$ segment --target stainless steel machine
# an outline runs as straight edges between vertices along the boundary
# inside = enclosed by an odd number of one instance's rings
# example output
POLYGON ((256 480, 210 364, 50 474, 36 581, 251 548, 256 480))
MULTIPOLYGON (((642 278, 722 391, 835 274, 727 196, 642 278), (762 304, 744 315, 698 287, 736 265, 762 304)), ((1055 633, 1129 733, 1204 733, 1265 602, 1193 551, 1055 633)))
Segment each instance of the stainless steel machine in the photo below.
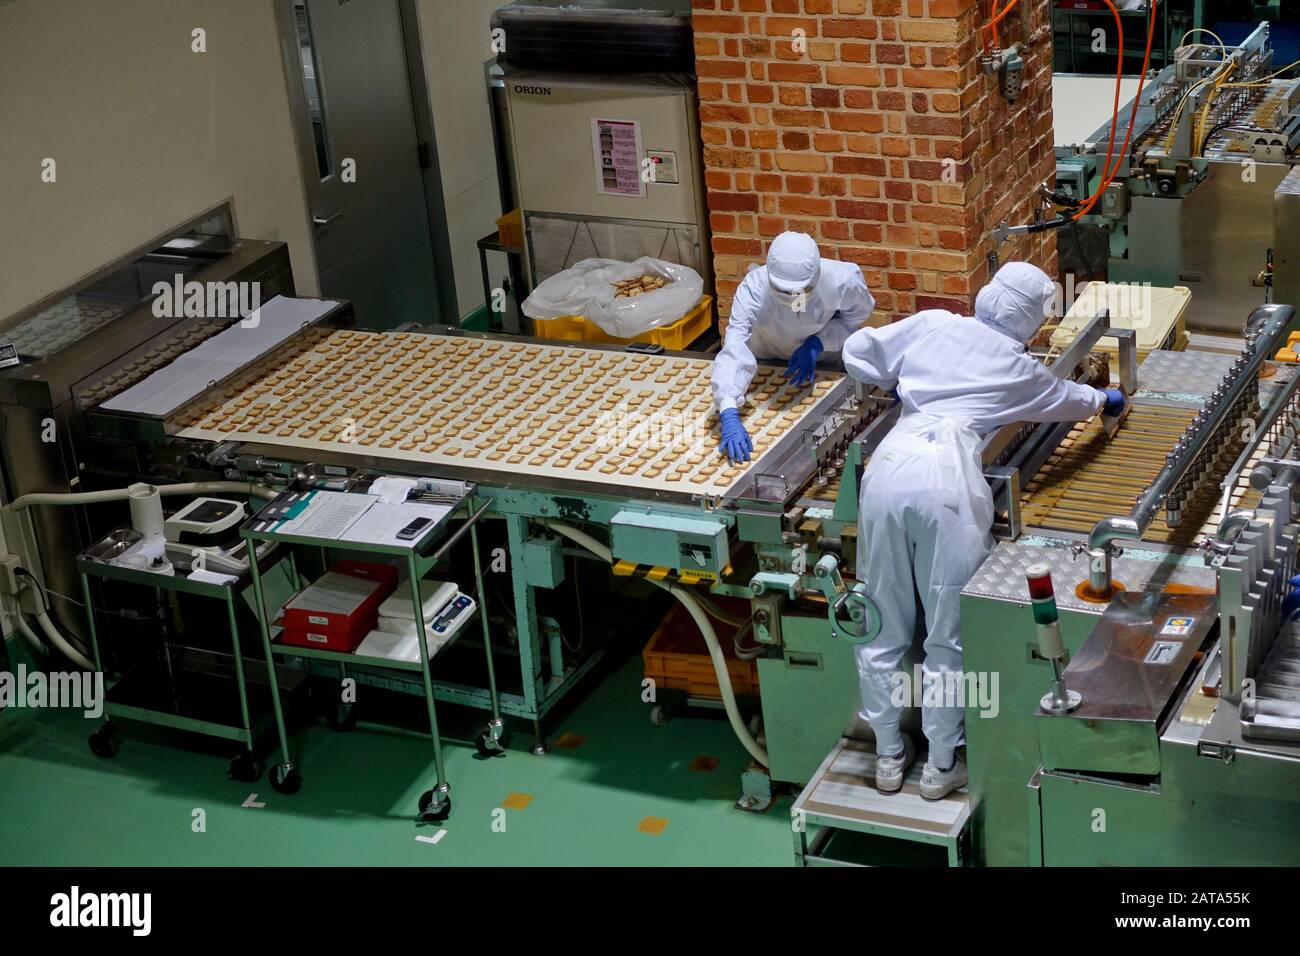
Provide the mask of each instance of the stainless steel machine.
MULTIPOLYGON (((1300 155, 1300 80, 1278 77, 1267 21, 1238 46, 1222 48, 1211 42, 1180 46, 1175 61, 1147 80, 1139 102, 1129 102, 1116 121, 1114 146, 1119 172, 1076 232, 1062 232, 1059 246, 1068 271, 1089 274, 1099 271, 1098 263, 1080 261, 1099 234, 1108 253, 1106 265, 1109 281, 1189 286, 1196 298, 1198 330, 1240 333, 1242 320, 1261 301, 1295 302, 1300 291, 1300 274, 1287 213, 1274 208, 1288 193, 1280 186, 1300 155), (1137 112, 1128 152, 1118 157, 1132 113, 1137 112), (1275 253, 1284 246, 1288 251, 1284 260, 1275 253)), ((1080 144, 1057 146, 1057 188, 1078 199, 1087 199, 1100 187, 1113 127, 1108 123, 1080 144)))
POLYGON ((1070 447, 1090 440, 1076 428, 1023 483, 1020 534, 1003 540, 962 594, 965 667, 984 681, 996 674, 1001 696, 996 716, 967 707, 973 859, 994 865, 1279 863, 1295 860, 1300 833, 1294 795, 1300 783, 1300 750, 1296 747, 1291 628, 1280 629, 1280 608, 1294 570, 1297 528, 1289 458, 1295 425, 1296 369, 1266 362, 1294 317, 1288 306, 1264 306, 1250 316, 1245 348, 1236 356, 1196 352, 1152 352, 1138 370, 1134 411, 1116 437, 1123 455, 1090 454, 1072 461, 1070 447), (1025 576, 1030 567, 1046 568, 1054 581, 1065 651, 1064 685, 1077 699, 1072 709, 1045 710, 1054 664, 1038 651, 1025 576))
MULTIPOLYGON (((188 470, 184 460, 157 461, 140 447, 88 426, 87 413, 102 401, 141 380, 241 318, 233 309, 207 310, 206 290, 218 290, 229 306, 295 292, 286 245, 229 237, 227 217, 217 212, 191 222, 69 288, 0 322, 0 344, 13 344, 16 361, 0 370, 0 407, 4 415, 3 470, 7 502, 27 494, 93 491, 152 475, 161 480, 180 480, 188 470), (185 309, 183 293, 173 310, 160 308, 154 286, 161 282, 172 288, 202 288, 204 306, 185 309)), ((67 595, 77 591, 72 558, 108 529, 95 506, 36 510, 28 516, 41 554, 29 557, 49 588, 67 595)), ((57 615, 74 633, 84 634, 84 627, 64 601, 54 607, 57 615)))

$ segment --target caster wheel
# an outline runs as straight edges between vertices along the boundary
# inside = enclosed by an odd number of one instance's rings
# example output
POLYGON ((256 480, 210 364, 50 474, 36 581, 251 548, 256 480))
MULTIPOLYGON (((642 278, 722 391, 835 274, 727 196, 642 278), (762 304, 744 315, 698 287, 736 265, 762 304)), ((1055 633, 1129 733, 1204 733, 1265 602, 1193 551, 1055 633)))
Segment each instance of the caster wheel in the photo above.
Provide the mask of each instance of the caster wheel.
POLYGON ((748 720, 748 728, 751 734, 756 737, 760 734, 763 725, 761 715, 755 714, 748 720))
POLYGON ((294 795, 300 790, 302 783, 302 778, 297 770, 282 764, 277 764, 268 772, 268 781, 274 791, 286 795, 294 795))
POLYGON ((358 721, 358 711, 355 703, 338 702, 327 709, 326 718, 328 726, 334 731, 344 733, 351 732, 356 728, 358 721))
POLYGON ((243 753, 233 758, 230 763, 227 775, 234 780, 247 783, 256 782, 260 777, 262 768, 260 763, 253 758, 251 754, 243 753))
POLYGON ((650 718, 652 725, 661 727, 665 725, 669 722, 671 714, 669 709, 666 705, 660 704, 656 704, 652 706, 650 713, 650 718))
POLYGON ((88 742, 91 752, 100 758, 112 758, 118 753, 119 745, 115 731, 109 724, 88 736, 88 742))
POLYGON ((483 729, 477 736, 475 740, 475 747, 479 754, 485 757, 501 756, 505 754, 507 738, 504 734, 498 739, 494 739, 489 729, 483 729))
POLYGON ((448 819, 452 808, 450 796, 445 794, 436 794, 441 797, 441 802, 435 806, 435 790, 429 790, 422 795, 419 802, 419 813, 424 820, 434 822, 441 822, 448 819))

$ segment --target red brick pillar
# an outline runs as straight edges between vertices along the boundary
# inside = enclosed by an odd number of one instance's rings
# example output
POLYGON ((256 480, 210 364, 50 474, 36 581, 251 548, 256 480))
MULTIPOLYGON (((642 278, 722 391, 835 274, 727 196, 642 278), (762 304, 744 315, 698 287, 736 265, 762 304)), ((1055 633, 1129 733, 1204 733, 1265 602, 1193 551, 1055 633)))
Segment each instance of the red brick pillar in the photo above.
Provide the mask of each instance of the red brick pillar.
MULTIPOLYGON (((1000 96, 997 77, 979 72, 980 28, 989 18, 988 0, 693 0, 697 71, 716 281, 722 317, 750 262, 762 262, 770 239, 786 229, 808 232, 820 243, 823 255, 859 263, 877 300, 877 318, 900 318, 932 306, 969 314, 975 294, 986 280, 991 231, 1003 220, 1030 222, 1037 185, 1054 175, 1051 102, 1050 5, 1042 0, 1019 0, 1030 11, 1027 25, 1016 10, 1002 23, 1001 45, 1027 40, 1025 89, 1013 105, 1000 96)), ((1050 234, 1007 241, 1000 250, 1002 260, 1025 259, 1056 275, 1055 238, 1050 234)))

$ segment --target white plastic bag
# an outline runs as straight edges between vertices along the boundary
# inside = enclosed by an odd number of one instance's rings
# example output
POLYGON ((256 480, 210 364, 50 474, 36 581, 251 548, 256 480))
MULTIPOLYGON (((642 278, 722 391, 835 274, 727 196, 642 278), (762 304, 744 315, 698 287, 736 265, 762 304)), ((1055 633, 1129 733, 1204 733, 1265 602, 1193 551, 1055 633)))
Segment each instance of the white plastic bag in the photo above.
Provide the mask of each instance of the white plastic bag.
POLYGON ((630 338, 677 321, 698 304, 703 292, 703 281, 699 273, 689 267, 650 257, 643 257, 632 263, 603 259, 585 259, 540 283, 523 305, 523 313, 534 319, 549 319, 577 315, 583 316, 601 328, 606 334, 619 338, 630 338), (644 275, 662 276, 670 282, 663 288, 631 297, 616 298, 617 288, 612 284, 644 275))

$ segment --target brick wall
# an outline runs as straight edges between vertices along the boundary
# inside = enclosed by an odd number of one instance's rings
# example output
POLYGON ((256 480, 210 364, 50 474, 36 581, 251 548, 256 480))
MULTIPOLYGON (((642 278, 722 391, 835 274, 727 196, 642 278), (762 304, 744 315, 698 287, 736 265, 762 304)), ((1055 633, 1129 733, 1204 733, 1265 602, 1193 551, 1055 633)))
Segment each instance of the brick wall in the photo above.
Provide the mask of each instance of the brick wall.
MULTIPOLYGON (((990 232, 1001 220, 1030 221, 1036 187, 1055 171, 1052 150, 1050 11, 1046 0, 1020 0, 1033 8, 1027 39, 1017 10, 1002 22, 1001 44, 1028 39, 1025 90, 1013 105, 998 93, 997 78, 979 72, 979 27, 988 20, 987 0, 693 0, 696 58, 719 311, 725 320, 735 288, 751 263, 763 261, 771 238, 790 228, 816 237, 825 256, 859 263, 877 300, 877 319, 900 318, 924 308, 939 307, 969 314, 975 294, 986 280, 990 232)), ((1051 234, 1010 240, 999 250, 1003 261, 1026 258, 1056 276, 1055 237, 1051 234)))

